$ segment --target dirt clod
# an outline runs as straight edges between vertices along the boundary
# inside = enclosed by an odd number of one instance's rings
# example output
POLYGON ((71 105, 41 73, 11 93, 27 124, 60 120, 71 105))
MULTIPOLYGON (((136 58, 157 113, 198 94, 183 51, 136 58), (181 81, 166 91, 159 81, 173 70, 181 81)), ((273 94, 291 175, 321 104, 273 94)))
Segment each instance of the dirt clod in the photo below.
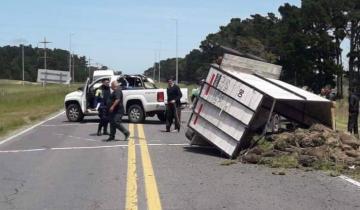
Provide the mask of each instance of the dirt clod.
POLYGON ((244 161, 248 163, 256 164, 260 161, 261 157, 261 156, 256 154, 250 153, 246 154, 243 158, 243 162, 244 161))
POLYGON ((310 167, 314 165, 313 164, 318 160, 316 157, 307 155, 300 155, 299 158, 299 162, 302 166, 306 167, 310 167))

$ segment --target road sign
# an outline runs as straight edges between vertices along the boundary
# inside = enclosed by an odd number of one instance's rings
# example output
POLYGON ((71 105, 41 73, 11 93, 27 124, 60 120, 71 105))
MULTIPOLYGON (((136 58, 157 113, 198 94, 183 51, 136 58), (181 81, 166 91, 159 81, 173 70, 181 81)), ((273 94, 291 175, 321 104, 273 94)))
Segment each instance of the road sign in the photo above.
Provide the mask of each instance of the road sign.
POLYGON ((70 75, 71 74, 67 71, 51 70, 43 69, 38 69, 38 73, 37 82, 42 83, 50 83, 65 84, 69 84, 69 83, 71 79, 70 75))

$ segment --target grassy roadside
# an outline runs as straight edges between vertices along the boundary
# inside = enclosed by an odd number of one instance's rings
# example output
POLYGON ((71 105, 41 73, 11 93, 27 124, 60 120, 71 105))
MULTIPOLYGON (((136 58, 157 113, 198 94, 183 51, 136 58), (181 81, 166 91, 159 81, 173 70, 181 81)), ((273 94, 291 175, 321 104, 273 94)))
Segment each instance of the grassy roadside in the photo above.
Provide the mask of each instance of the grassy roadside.
POLYGON ((345 99, 339 100, 336 103, 336 129, 338 130, 345 131, 347 130, 348 114, 348 102, 346 97, 345 99))
POLYGON ((58 111, 63 108, 64 96, 68 93, 77 89, 77 86, 70 86, 49 84, 45 87, 35 83, 26 83, 22 86, 22 82, 16 81, 1 80, 0 83, 0 137, 5 135, 11 131, 25 125, 28 125, 47 116, 52 113, 58 111))

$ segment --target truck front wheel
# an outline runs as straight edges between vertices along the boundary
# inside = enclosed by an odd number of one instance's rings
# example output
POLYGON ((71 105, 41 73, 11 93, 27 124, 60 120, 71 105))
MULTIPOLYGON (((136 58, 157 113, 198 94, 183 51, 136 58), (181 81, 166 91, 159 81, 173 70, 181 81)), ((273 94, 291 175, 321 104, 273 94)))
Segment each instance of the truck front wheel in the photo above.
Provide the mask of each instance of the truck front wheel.
POLYGON ((134 104, 135 105, 131 105, 128 110, 128 117, 130 122, 133 123, 140 123, 144 121, 145 119, 145 115, 144 111, 140 105, 134 104))
POLYGON ((66 110, 66 114, 69 121, 72 122, 77 122, 81 121, 84 117, 84 116, 79 105, 75 103, 68 105, 66 110))

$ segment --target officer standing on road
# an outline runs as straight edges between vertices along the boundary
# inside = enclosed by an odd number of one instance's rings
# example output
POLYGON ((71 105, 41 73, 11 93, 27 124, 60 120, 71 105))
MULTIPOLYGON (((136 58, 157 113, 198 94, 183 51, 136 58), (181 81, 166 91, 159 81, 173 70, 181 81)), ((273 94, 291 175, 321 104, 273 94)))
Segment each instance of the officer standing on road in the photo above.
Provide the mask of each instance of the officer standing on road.
POLYGON ((99 113, 100 121, 98 127, 97 135, 100 136, 102 135, 101 131, 103 127, 103 135, 109 135, 109 133, 107 131, 108 124, 109 120, 108 115, 108 104, 110 104, 110 96, 111 94, 109 84, 109 79, 103 79, 102 81, 102 85, 101 87, 97 89, 95 96, 96 96, 97 106, 96 106, 99 113))
POLYGON ((181 104, 180 100, 182 96, 182 94, 180 88, 174 83, 173 79, 169 79, 168 81, 167 96, 167 100, 166 119, 166 132, 170 132, 170 129, 174 119, 175 119, 175 130, 180 131, 180 116, 181 110, 180 108, 181 104))
POLYGON ((355 91, 354 92, 354 88, 349 89, 349 112, 348 127, 348 131, 351 133, 355 133, 353 134, 358 135, 358 124, 359 106, 359 98, 355 91))
POLYGON ((113 81, 112 83, 111 81, 111 90, 112 88, 113 92, 111 95, 111 102, 109 110, 110 124, 110 135, 108 139, 105 141, 111 141, 115 140, 116 129, 118 129, 124 134, 125 138, 124 140, 127 141, 130 135, 130 133, 122 124, 122 117, 124 114, 123 99, 123 95, 122 90, 117 81, 113 81))

